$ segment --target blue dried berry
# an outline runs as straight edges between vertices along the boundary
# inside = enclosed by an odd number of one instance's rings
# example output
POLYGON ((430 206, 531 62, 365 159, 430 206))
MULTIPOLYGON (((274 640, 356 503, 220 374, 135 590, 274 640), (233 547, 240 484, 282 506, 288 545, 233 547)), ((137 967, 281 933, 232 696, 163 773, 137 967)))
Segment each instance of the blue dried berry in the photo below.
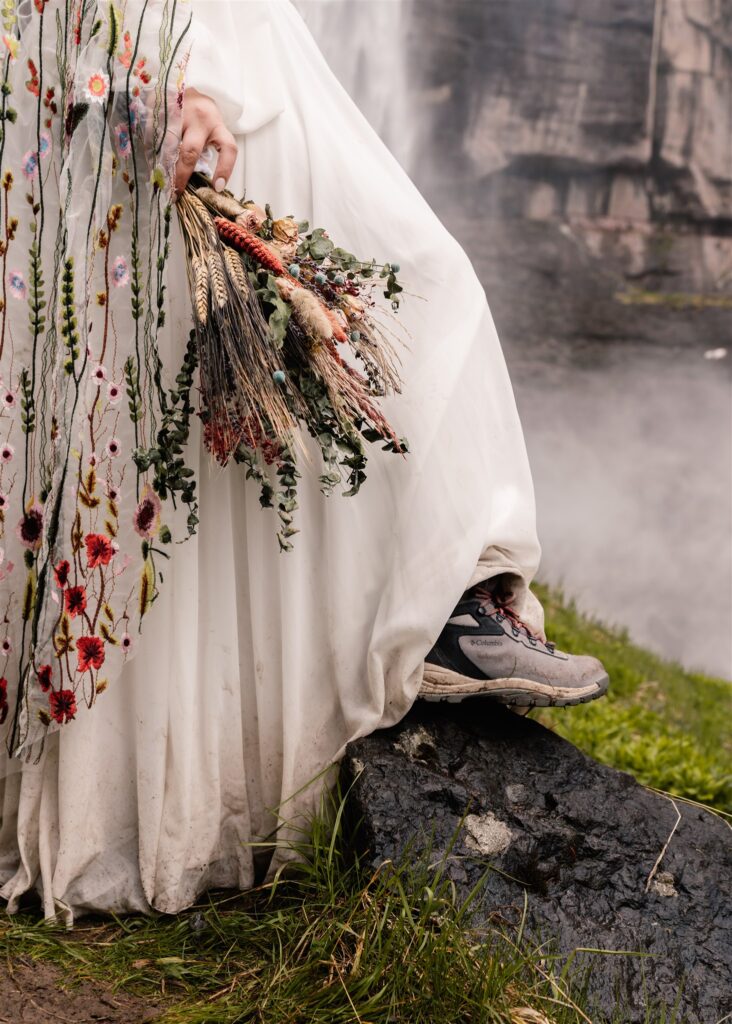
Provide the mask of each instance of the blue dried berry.
POLYGON ((361 337, 361 332, 358 330, 353 330, 350 334, 350 339, 355 343, 359 341, 361 337))
POLYGON ((326 274, 320 272, 316 274, 314 279, 316 284, 320 285, 324 285, 327 280, 326 274))
POLYGON ((335 275, 334 279, 334 283, 339 286, 344 285, 345 283, 345 279, 344 275, 339 273, 335 275))
POLYGON ((294 263, 289 266, 288 271, 291 276, 295 278, 300 278, 300 268, 298 264, 294 263))
POLYGON ((286 373, 282 370, 276 370, 273 374, 273 379, 275 383, 281 385, 286 382, 286 373))

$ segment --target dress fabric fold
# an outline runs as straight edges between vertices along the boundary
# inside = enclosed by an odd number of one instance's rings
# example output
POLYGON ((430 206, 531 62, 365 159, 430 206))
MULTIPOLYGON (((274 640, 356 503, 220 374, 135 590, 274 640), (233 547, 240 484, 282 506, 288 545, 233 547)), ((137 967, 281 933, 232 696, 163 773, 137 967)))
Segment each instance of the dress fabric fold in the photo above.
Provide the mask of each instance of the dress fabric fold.
MULTIPOLYGON (((127 662, 92 707, 48 737, 40 761, 28 763, 0 753, 0 893, 12 912, 27 892, 38 891, 45 915, 72 918, 89 911, 180 911, 212 887, 246 888, 254 882, 254 843, 290 835, 312 813, 348 741, 402 719, 417 696, 426 655, 466 586, 506 572, 513 577, 516 608, 536 630, 542 627, 542 611, 528 589, 539 561, 531 476, 512 389, 485 294, 467 257, 336 80, 290 0, 194 1, 188 84, 215 98, 240 147, 231 191, 325 229, 337 243, 362 257, 398 261, 407 290, 398 319, 407 337, 402 359, 403 393, 385 401, 386 416, 411 445, 408 457, 371 458, 369 478, 356 498, 321 497, 316 459, 303 469, 294 551, 280 555, 271 511, 259 508, 257 489, 246 482, 240 466, 215 466, 201 445, 197 421, 192 426, 187 460, 197 473, 200 505, 198 533, 176 547, 164 568, 164 581, 127 662)), ((166 324, 157 337, 164 364, 179 366, 192 320, 180 240, 173 217, 166 324)), ((288 853, 277 849, 268 867, 270 877, 288 853)))

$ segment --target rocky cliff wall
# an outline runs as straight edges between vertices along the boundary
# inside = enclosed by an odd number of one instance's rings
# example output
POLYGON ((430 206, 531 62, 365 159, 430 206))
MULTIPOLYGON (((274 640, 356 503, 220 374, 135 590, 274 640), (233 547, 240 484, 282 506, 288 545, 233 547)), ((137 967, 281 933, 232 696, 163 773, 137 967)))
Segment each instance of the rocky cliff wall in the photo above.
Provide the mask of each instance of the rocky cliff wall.
POLYGON ((414 145, 415 167, 428 160, 442 184, 458 180, 480 182, 488 213, 569 222, 594 253, 617 257, 630 278, 650 278, 653 288, 727 289, 732 256, 732 9, 730 0, 454 0, 407 0, 408 29, 405 36, 411 81, 418 82, 414 99, 418 129, 414 145))

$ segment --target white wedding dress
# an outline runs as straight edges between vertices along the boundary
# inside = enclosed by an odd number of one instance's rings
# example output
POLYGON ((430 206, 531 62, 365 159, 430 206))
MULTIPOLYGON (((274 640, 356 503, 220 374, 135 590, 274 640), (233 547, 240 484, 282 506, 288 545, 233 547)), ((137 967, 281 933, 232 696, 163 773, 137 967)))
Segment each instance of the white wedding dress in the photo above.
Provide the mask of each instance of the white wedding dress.
MULTIPOLYGON (((360 255, 398 262, 408 290, 399 318, 409 337, 403 360, 404 394, 388 401, 386 413, 412 447, 408 458, 374 455, 366 484, 356 498, 321 497, 315 467, 304 472, 296 544, 291 554, 278 553, 272 512, 260 510, 257 489, 246 484, 241 467, 217 468, 195 438, 200 485, 200 528, 196 537, 177 547, 158 598, 137 644, 136 656, 92 709, 50 737, 38 765, 0 756, 0 892, 12 912, 28 891, 39 892, 46 915, 72 916, 88 911, 181 910, 209 887, 247 888, 253 882, 253 843, 271 836, 279 817, 295 822, 315 809, 326 778, 306 784, 341 756, 347 741, 397 722, 410 709, 420 685, 423 660, 466 586, 506 571, 515 575, 517 610, 538 630, 542 611, 527 589, 539 561, 531 477, 512 390, 485 295, 463 250, 448 233, 334 77, 290 0, 195 2, 189 83, 215 98, 240 147, 231 190, 326 228, 338 243, 360 255)), ((178 288, 163 344, 181 347, 191 317, 180 263, 172 268, 171 289, 178 288)), ((277 852, 269 867, 270 875, 284 854, 277 852)))

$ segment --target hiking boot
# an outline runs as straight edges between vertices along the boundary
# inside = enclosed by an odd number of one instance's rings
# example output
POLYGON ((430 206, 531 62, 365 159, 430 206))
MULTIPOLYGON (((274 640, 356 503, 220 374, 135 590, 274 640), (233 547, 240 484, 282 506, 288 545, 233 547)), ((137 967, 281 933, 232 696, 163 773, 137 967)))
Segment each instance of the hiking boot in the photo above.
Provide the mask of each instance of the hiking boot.
POLYGON ((608 676, 601 662, 590 656, 574 656, 557 650, 553 643, 541 641, 494 593, 475 587, 463 597, 425 660, 425 674, 419 697, 428 700, 460 701, 471 696, 485 696, 504 704, 525 707, 565 706, 588 702, 605 694, 609 684, 608 676))

